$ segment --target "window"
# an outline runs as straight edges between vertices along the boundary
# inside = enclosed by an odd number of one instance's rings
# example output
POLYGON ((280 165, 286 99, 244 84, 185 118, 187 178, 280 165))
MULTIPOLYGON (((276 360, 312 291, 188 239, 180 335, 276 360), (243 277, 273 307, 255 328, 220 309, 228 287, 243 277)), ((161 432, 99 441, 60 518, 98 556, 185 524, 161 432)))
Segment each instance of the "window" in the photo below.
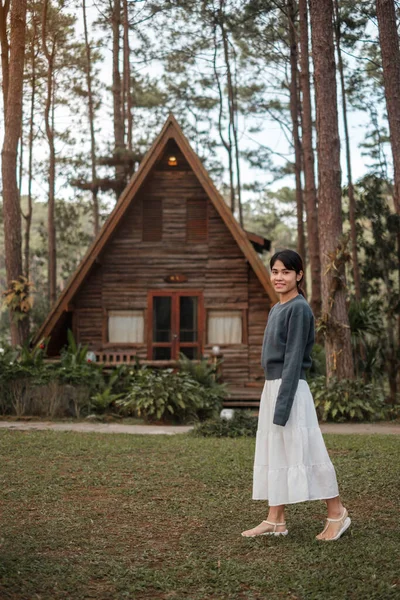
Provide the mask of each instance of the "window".
POLYGON ((108 316, 108 343, 134 343, 139 344, 144 342, 144 316, 143 311, 109 311, 108 316))
POLYGON ((242 344, 242 311, 209 310, 208 313, 208 344, 242 344))
POLYGON ((162 198, 144 198, 142 202, 142 241, 156 242, 162 240, 162 211, 162 198))
POLYGON ((207 241, 207 199, 191 199, 187 201, 187 242, 200 243, 207 241))

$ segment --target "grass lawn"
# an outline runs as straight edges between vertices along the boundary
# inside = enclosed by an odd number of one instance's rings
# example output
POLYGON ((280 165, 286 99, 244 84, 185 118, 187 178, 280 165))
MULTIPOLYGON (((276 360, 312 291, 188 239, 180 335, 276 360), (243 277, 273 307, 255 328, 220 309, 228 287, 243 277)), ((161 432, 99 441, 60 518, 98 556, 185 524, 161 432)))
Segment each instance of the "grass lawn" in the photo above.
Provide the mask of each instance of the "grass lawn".
POLYGON ((287 513, 289 536, 276 538, 243 539, 239 533, 264 518, 266 503, 251 501, 252 468, 254 439, 196 439, 189 436, 148 436, 2 431, 0 436, 1 486, 0 599, 42 600, 125 599, 224 600, 228 599, 261 600, 360 600, 400 598, 399 532, 400 440, 396 435, 326 435, 325 439, 337 472, 342 498, 352 517, 352 527, 338 542, 322 543, 313 538, 324 526, 325 504, 319 501, 289 506, 287 513))

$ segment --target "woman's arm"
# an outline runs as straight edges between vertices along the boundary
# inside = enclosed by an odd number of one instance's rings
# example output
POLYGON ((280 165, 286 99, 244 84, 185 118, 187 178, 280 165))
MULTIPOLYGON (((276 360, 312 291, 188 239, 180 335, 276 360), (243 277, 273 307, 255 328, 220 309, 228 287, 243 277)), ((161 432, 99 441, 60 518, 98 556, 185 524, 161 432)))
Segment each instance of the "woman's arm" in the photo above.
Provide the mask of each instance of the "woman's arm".
POLYGON ((308 307, 302 303, 295 303, 288 320, 288 328, 282 376, 282 381, 279 390, 276 403, 273 421, 274 424, 284 426, 289 418, 290 413, 301 374, 304 354, 308 339, 312 320, 312 314, 308 307))

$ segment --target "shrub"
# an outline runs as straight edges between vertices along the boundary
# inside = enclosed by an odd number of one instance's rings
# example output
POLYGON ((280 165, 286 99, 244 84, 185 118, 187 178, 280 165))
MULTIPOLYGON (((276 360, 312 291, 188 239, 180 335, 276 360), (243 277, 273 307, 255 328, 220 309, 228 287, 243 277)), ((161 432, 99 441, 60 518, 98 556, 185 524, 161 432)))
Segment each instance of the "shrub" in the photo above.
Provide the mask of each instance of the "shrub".
POLYGON ((36 348, 34 351, 30 350, 27 342, 22 348, 16 349, 9 347, 2 348, 0 355, 0 403, 2 414, 6 414, 15 413, 18 417, 32 412, 32 402, 35 396, 36 386, 47 385, 51 377, 49 369, 47 369, 43 362, 45 346, 36 348))
POLYGON ((71 331, 72 330, 68 330, 67 335, 68 342, 67 346, 62 349, 60 361, 56 368, 58 381, 64 387, 64 391, 75 416, 79 418, 82 412, 90 413, 90 399, 103 390, 105 385, 101 366, 94 363, 87 357, 88 347, 77 344, 71 331))
POLYGON ((385 339, 383 317, 383 310, 381 302, 377 300, 372 300, 368 298, 360 301, 352 300, 349 306, 349 320, 354 363, 357 376, 362 374, 364 380, 369 380, 381 378, 384 370, 385 358, 385 347, 386 343, 385 339))
POLYGON ((240 437, 255 437, 257 429, 258 418, 254 416, 248 410, 236 410, 231 420, 222 419, 218 417, 199 424, 192 430, 191 434, 200 437, 229 437, 233 438, 240 437))
POLYGON ((48 340, 41 344, 31 349, 28 342, 18 349, 2 348, 0 352, 0 410, 2 414, 15 414, 19 416, 30 414, 49 417, 71 415, 79 417, 84 408, 89 409, 89 400, 91 395, 100 390, 104 385, 101 368, 87 361, 86 355, 87 349, 75 343, 70 331, 68 347, 63 351, 60 363, 49 363, 44 362, 48 340))
POLYGON ((202 385, 208 388, 214 388, 219 387, 220 391, 225 390, 226 386, 218 382, 218 373, 219 367, 223 361, 219 360, 214 364, 210 364, 208 360, 204 358, 199 361, 193 361, 185 356, 183 353, 180 353, 178 364, 180 371, 186 372, 190 374, 192 378, 199 382, 202 385))
POLYGON ((310 378, 314 378, 320 376, 326 376, 326 359, 325 350, 323 346, 316 343, 313 347, 311 356, 312 360, 312 364, 307 374, 310 378))
POLYGON ((385 417, 384 395, 382 389, 373 383, 366 383, 362 380, 346 380, 348 379, 339 380, 332 378, 327 385, 326 377, 318 377, 310 380, 309 384, 313 397, 318 416, 321 421, 333 421, 337 422, 354 421, 365 421, 378 420, 385 417))
MULTIPOLYGON (((112 406, 116 404, 116 402, 126 396, 126 392, 116 392, 117 385, 121 386, 121 378, 125 383, 130 380, 130 377, 126 381, 126 365, 120 365, 110 375, 107 382, 102 390, 91 396, 90 401, 90 407, 97 413, 103 413, 112 406)), ((135 371, 131 371, 132 375, 135 371)))
POLYGON ((109 375, 105 375, 106 385, 111 386, 112 393, 126 395, 130 389, 133 382, 140 367, 139 359, 135 356, 135 364, 120 364, 112 369, 109 375))
POLYGON ((184 371, 174 373, 172 369, 157 370, 144 367, 137 372, 126 398, 117 401, 116 405, 120 407, 122 413, 142 417, 150 421, 155 420, 164 420, 182 423, 209 417, 216 413, 221 407, 221 396, 218 390, 208 389, 203 386, 188 373, 184 371))

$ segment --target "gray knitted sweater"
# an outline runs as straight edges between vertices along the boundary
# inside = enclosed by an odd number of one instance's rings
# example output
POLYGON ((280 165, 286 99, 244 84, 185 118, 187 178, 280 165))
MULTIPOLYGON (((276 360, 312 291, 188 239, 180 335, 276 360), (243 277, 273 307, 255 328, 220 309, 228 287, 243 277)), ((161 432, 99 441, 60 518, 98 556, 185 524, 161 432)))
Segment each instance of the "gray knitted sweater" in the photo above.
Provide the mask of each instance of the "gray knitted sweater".
POLYGON ((282 304, 278 303, 272 307, 269 314, 267 326, 265 330, 262 351, 261 362, 267 380, 282 379, 275 407, 273 424, 284 426, 288 420, 298 385, 299 379, 306 379, 304 370, 311 366, 311 351, 315 340, 314 325, 314 316, 308 303, 301 294, 282 304))

